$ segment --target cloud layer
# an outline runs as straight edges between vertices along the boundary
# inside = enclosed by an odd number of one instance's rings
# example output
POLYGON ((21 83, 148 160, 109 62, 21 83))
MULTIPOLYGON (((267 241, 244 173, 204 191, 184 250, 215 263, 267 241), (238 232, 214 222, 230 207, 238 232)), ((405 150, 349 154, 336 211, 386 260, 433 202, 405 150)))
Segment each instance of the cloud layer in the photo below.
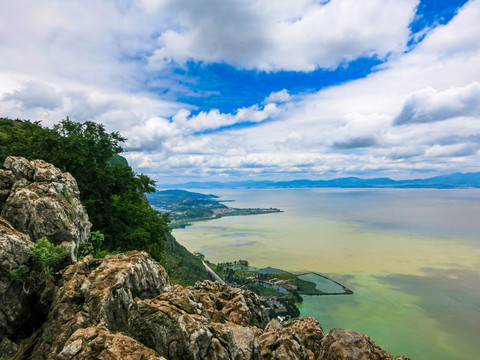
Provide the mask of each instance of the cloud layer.
POLYGON ((178 30, 171 29, 161 34, 158 38, 159 47, 149 59, 152 68, 161 68, 172 62, 183 64, 189 60, 201 61, 206 63, 225 62, 242 68, 271 71, 285 70, 302 71, 311 71, 319 67, 326 68, 335 68, 340 64, 361 57, 377 56, 384 59, 391 52, 397 53, 405 50, 409 37, 408 25, 413 20, 418 0, 341 0, 321 2, 308 0, 293 1, 257 1, 211 0, 199 2, 194 0, 173 1, 168 7, 177 15, 178 30))

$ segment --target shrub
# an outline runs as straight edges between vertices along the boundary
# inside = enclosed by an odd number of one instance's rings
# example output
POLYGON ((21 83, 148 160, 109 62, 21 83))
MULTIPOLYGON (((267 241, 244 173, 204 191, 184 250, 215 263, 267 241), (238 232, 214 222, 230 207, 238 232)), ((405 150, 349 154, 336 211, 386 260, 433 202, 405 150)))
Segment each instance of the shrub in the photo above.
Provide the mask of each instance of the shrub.
POLYGON ((46 277, 50 275, 53 269, 63 261, 67 253, 66 248, 62 246, 53 244, 45 237, 37 240, 36 247, 29 252, 32 258, 32 270, 46 277))
POLYGON ((34 249, 32 249, 29 253, 31 257, 31 266, 25 265, 20 265, 18 268, 7 271, 7 274, 10 279, 17 282, 33 284, 38 280, 46 279, 51 275, 54 268, 62 263, 66 256, 67 252, 66 248, 62 246, 53 244, 45 237, 38 240, 34 249))

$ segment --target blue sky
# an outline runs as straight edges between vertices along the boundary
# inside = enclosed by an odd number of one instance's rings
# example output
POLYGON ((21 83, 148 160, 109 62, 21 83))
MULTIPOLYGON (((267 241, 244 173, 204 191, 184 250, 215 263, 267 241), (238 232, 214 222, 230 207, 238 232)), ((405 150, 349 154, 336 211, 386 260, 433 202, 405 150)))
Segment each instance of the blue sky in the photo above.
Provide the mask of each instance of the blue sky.
POLYGON ((478 172, 480 141, 480 0, 425 1, 421 0, 277 0, 126 0, 12 1, 2 0, 0 21, 0 116, 40 119, 49 126, 68 115, 72 120, 101 122, 111 131, 119 131, 127 137, 125 156, 136 170, 150 175, 161 184, 194 180, 321 179, 344 176, 414 178, 457 172, 478 172))

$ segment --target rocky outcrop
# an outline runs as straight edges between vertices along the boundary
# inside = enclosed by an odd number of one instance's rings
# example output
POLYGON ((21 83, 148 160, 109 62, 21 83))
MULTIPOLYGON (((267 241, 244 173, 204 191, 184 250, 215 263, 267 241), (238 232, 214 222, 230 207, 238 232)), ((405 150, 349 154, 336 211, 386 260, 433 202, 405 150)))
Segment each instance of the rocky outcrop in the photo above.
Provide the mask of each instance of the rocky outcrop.
POLYGON ((261 359, 317 359, 320 352, 320 345, 324 335, 323 329, 316 319, 309 317, 299 318, 299 321, 287 322, 283 327, 278 321, 274 319, 270 322, 264 332, 259 338, 262 349, 261 354, 261 359))
POLYGON ((147 347, 131 338, 120 333, 111 333, 102 323, 96 327, 92 327, 79 329, 73 333, 56 359, 61 360, 88 360, 92 359, 115 360, 121 359, 124 360, 166 360, 155 352, 147 347))
POLYGON ((170 359, 249 359, 258 358, 259 350, 256 334, 265 323, 267 319, 262 306, 257 296, 252 292, 230 287, 217 282, 205 281, 193 287, 185 288, 177 286, 153 299, 136 301, 131 310, 128 333, 133 337, 154 349, 160 354, 170 359))
POLYGON ((127 330, 129 310, 135 298, 151 298, 161 293, 169 284, 168 276, 163 268, 148 255, 143 252, 136 251, 126 254, 108 256, 104 259, 94 259, 90 256, 75 264, 68 267, 63 275, 63 286, 59 288, 53 300, 49 315, 42 334, 42 338, 52 339, 51 343, 42 343, 37 346, 34 353, 37 358, 53 358, 64 350, 65 345, 76 330, 96 326, 101 323, 112 332, 127 330))
POLYGON ((42 160, 29 161, 24 158, 10 156, 4 161, 4 166, 7 170, 0 170, 0 200, 5 201, 1 215, 13 225, 15 229, 29 235, 33 242, 45 236, 51 241, 59 244, 63 243, 71 248, 70 257, 74 260, 74 249, 80 244, 88 240, 91 226, 86 211, 80 201, 78 187, 74 178, 68 173, 63 173, 57 168, 42 160))
POLYGON ((29 236, 17 231, 4 219, 0 217, 0 339, 9 336, 13 336, 17 334, 25 323, 31 318, 31 310, 32 294, 28 294, 24 289, 21 283, 13 281, 9 278, 7 272, 27 263, 29 259, 29 251, 34 248, 34 243, 30 240, 29 236))
MULTIPOLYGON (((333 329, 321 340, 321 350, 319 353, 321 359, 330 360, 344 359, 347 360, 389 360, 394 358, 386 351, 382 350, 378 345, 371 340, 369 336, 361 333, 346 329, 333 329)), ((408 359, 400 356, 395 358, 397 360, 408 359)))

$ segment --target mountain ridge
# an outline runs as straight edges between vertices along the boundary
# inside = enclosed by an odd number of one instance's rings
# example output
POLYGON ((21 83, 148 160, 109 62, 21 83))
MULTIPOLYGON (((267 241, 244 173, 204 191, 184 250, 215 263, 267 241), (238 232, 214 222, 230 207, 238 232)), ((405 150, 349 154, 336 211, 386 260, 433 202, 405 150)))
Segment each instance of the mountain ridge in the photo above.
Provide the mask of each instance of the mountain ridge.
POLYGON ((328 180, 318 180, 300 179, 285 181, 275 181, 271 180, 255 181, 254 180, 222 182, 213 181, 201 182, 189 182, 174 184, 163 184, 162 188, 204 189, 225 188, 325 188, 429 188, 446 189, 469 188, 480 188, 480 172, 472 173, 456 173, 432 177, 424 179, 396 180, 384 177, 380 178, 364 179, 357 177, 350 177, 336 178, 328 180))

